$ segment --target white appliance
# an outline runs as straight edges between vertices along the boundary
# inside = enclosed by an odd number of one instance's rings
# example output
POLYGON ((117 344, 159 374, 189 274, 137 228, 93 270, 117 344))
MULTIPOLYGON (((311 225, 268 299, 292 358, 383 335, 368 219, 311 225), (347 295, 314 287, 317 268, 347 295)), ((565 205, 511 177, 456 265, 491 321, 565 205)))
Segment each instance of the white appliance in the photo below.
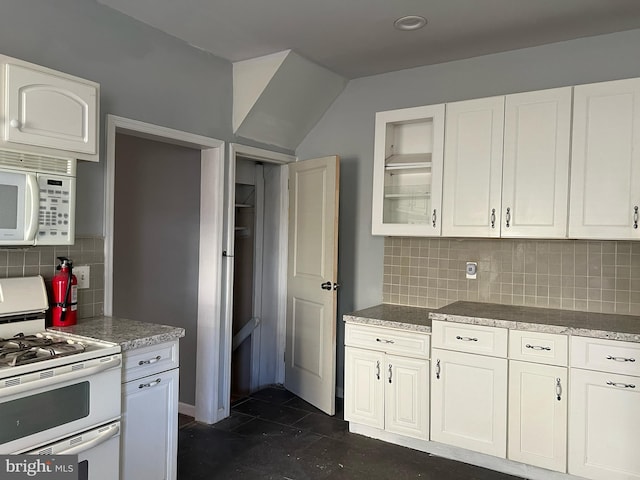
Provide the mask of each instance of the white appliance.
POLYGON ((0 246, 41 245, 70 245, 74 244, 75 230, 76 160, 34 155, 6 150, 0 150, 0 246))
POLYGON ((88 480, 118 479, 121 400, 121 368, 122 360, 119 345, 61 332, 45 330, 44 313, 49 308, 43 278, 39 277, 0 279, 0 454, 32 453, 37 454, 78 454, 80 478, 88 480))

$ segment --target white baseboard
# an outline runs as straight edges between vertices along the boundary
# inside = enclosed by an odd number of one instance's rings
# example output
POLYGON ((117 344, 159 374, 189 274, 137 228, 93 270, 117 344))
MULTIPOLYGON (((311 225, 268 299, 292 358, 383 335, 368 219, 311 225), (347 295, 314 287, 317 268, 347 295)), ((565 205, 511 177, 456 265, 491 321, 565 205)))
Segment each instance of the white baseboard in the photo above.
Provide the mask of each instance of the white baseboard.
POLYGON ((181 414, 196 418, 195 417, 195 406, 181 402, 179 402, 178 405, 178 412, 181 414))

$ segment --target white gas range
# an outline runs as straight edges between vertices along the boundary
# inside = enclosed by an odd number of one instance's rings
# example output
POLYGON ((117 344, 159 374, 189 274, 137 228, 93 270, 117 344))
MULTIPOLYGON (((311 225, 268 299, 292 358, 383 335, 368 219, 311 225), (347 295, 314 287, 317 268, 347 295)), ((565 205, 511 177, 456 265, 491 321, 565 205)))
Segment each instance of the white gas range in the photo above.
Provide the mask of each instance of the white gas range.
POLYGON ((48 332, 45 327, 45 314, 48 304, 44 280, 39 277, 0 279, 0 454, 30 453, 35 454, 78 454, 80 479, 97 480, 112 480, 118 478, 119 440, 121 403, 121 357, 119 345, 60 332, 48 332))

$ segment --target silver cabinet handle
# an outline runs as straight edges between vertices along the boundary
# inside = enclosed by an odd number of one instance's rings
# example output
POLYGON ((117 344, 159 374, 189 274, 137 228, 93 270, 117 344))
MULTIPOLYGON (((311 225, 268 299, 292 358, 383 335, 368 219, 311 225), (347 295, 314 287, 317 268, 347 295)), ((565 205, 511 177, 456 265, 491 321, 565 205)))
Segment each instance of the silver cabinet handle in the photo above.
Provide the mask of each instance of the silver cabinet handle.
POLYGON ((639 216, 639 208, 638 206, 634 206, 634 212, 633 219, 634 223, 633 224, 633 228, 636 229, 638 228, 639 216))
POLYGON ((607 381, 606 383, 607 385, 616 387, 621 388, 628 388, 635 389, 635 385, 633 384, 629 384, 618 382, 607 381))
POLYGON ((636 359, 632 358, 619 357, 608 355, 606 357, 607 360, 612 360, 618 362, 628 362, 632 363, 636 361, 634 360, 636 359))
POLYGON ((432 224, 433 228, 436 228, 436 219, 437 221, 436 209, 433 210, 432 219, 432 224))
POLYGON ((494 207, 491 211, 491 215, 490 219, 491 223, 491 228, 495 228, 495 219, 496 221, 495 213, 495 209, 494 207))
POLYGON ((159 356, 157 356, 154 358, 146 360, 142 360, 138 362, 138 364, 139 366, 151 364, 158 362, 163 357, 159 356))
POLYGON ((376 376, 377 380, 380 380, 380 372, 381 374, 380 367, 380 361, 377 361, 376 364, 376 376))
POLYGON ((526 344, 525 347, 529 349, 537 350, 542 351, 551 351, 551 347, 542 346, 526 344))
POLYGON ((388 373, 388 381, 391 385, 392 381, 392 364, 389 364, 388 373))
POLYGON ((510 226, 511 214, 511 210, 512 209, 508 208, 506 210, 506 227, 509 228, 510 226))
POLYGON ((558 401, 562 400, 561 399, 562 391, 561 380, 562 379, 558 378, 556 380, 556 396, 558 401))
POLYGON ((382 343, 390 344, 394 344, 395 342, 392 340, 376 338, 376 341, 382 343))
POLYGON ((326 281, 320 285, 323 290, 331 290, 332 288, 332 282, 330 281, 326 281))
POLYGON ((161 383, 161 378, 159 378, 154 381, 148 383, 140 384, 138 388, 141 389, 146 388, 153 387, 161 383))
POLYGON ((468 337, 456 336, 457 341, 458 340, 465 341, 470 341, 477 342, 478 340, 478 338, 472 337, 468 337))
POLYGON ((436 363, 436 369, 435 374, 436 372, 436 378, 439 379, 440 379, 441 368, 440 363, 440 359, 438 359, 436 363))

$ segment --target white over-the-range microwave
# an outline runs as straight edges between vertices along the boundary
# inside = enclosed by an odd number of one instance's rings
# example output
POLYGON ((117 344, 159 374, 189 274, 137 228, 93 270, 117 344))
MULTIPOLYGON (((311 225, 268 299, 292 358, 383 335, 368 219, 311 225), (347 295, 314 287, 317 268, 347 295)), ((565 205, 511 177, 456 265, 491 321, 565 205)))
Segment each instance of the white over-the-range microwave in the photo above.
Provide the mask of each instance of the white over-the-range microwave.
POLYGON ((29 154, 0 149, 0 246, 69 245, 74 244, 75 228, 76 160, 29 154))

